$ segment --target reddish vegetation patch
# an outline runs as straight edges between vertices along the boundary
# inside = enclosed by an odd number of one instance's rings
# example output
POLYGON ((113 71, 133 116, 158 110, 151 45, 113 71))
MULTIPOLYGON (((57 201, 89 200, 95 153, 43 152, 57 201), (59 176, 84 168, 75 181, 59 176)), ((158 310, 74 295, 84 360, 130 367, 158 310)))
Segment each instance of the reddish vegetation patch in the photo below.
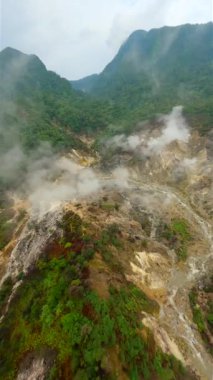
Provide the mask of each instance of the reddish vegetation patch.
POLYGON ((71 365, 71 359, 69 358, 67 358, 61 366, 59 370, 59 375, 58 380, 71 380, 73 379, 71 365))
POLYGON ((49 258, 56 258, 61 256, 66 253, 67 249, 62 245, 58 243, 60 242, 54 241, 50 243, 49 243, 45 250, 45 252, 49 258))
POLYGON ((88 318, 89 319, 94 321, 95 320, 97 316, 96 317, 96 313, 93 307, 90 303, 85 303, 87 304, 84 304, 82 312, 84 316, 88 318))
POLYGON ((80 240, 74 239, 76 240, 71 241, 71 246, 67 248, 65 244, 61 244, 57 241, 55 240, 49 243, 48 244, 45 249, 45 254, 50 258, 57 258, 65 254, 71 252, 69 251, 73 251, 76 253, 81 253, 81 251, 84 245, 84 241, 80 240))
POLYGON ((84 245, 84 242, 83 241, 78 239, 75 239, 71 241, 72 245, 70 249, 68 250, 71 250, 75 252, 76 253, 80 253, 84 245))
POLYGON ((81 275, 81 279, 84 280, 88 279, 90 275, 90 271, 88 267, 84 267, 86 268, 83 268, 81 275))

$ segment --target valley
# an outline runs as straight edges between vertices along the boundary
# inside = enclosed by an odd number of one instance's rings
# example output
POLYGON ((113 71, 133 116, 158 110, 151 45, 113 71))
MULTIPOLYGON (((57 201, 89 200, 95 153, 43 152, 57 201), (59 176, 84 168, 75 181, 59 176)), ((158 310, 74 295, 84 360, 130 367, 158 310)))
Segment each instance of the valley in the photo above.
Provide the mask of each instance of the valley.
MULTIPOLYGON (((194 286, 203 287, 203 279, 210 278, 212 270, 212 240, 211 211, 204 206, 210 202, 209 186, 203 180, 210 168, 205 143, 201 141, 196 157, 196 167, 189 166, 181 180, 174 184, 170 177, 175 172, 170 170, 174 163, 174 143, 167 144, 160 153, 156 163, 156 155, 141 162, 138 157, 140 151, 125 148, 123 154, 117 146, 108 163, 110 170, 101 165, 107 160, 96 152, 93 158, 80 151, 73 151, 66 157, 80 167, 80 171, 91 165, 96 176, 89 181, 99 180, 99 187, 88 196, 74 197, 72 201, 51 201, 51 191, 48 208, 31 210, 30 200, 28 204, 21 203, 14 197, 14 209, 24 208, 26 213, 14 233, 17 240, 3 249, 1 261, 5 264, 4 278, 12 278, 13 290, 4 307, 3 322, 16 299, 16 289, 23 286, 33 274, 39 260, 49 257, 69 257, 69 251, 78 249, 72 241, 76 233, 70 236, 71 240, 67 247, 55 242, 63 237, 63 229, 59 228, 60 220, 70 212, 84 220, 86 233, 90 232, 94 239, 108 229, 112 228, 116 231, 103 236, 94 248, 93 258, 88 261, 86 279, 88 288, 96 292, 101 299, 109 299, 109 284, 121 290, 125 283, 133 284, 158 306, 154 313, 142 308, 140 318, 144 329, 151 330, 156 345, 166 354, 173 355, 202 379, 210 380, 212 372, 212 361, 209 350, 212 342, 205 345, 193 319, 189 299, 189 295, 194 286), (199 195, 200 203, 193 202, 199 195), (26 227, 20 227, 24 223, 26 227)), ((176 141, 175 165, 180 166, 183 161, 192 155, 192 135, 187 142, 176 141)), ((41 366, 36 367, 37 355, 31 363, 31 371, 41 370, 41 366)), ((18 379, 26 379, 26 374, 19 372, 18 379)), ((125 377, 120 363, 120 379, 125 377)), ((76 278, 76 292, 79 286, 76 278)), ((106 371, 114 371, 110 366, 106 371)), ((151 133, 155 137, 155 129, 151 133)), ((141 139, 143 145, 145 139, 141 139)), ((103 154, 108 155, 107 150, 103 154)))
POLYGON ((212 63, 211 36, 213 23, 186 25, 133 32, 121 47, 116 56, 100 74, 71 82, 48 70, 38 56, 25 54, 13 48, 7 48, 0 52, 0 325, 0 379, 7 380, 212 380, 213 366, 213 287, 212 182, 213 178, 212 99, 212 63))

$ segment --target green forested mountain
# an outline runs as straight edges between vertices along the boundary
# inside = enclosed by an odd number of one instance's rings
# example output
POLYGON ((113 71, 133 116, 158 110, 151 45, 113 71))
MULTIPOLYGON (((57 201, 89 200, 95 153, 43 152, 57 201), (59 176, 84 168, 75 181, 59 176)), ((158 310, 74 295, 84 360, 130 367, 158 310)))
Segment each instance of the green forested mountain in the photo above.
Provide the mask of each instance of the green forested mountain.
POLYGON ((103 128, 108 123, 109 107, 106 103, 89 99, 89 97, 71 88, 70 83, 53 72, 47 70, 45 66, 37 56, 24 54, 12 48, 7 48, 0 53, 0 137, 1 150, 6 150, 17 141, 29 151, 38 145, 40 141, 49 141, 57 149, 61 149, 73 147, 78 147, 82 144, 75 135, 79 133, 95 132, 99 128, 103 128))
POLYGON ((191 123, 198 128, 202 126, 203 131, 208 130, 213 120, 213 38, 213 22, 201 25, 185 25, 174 27, 165 27, 158 29, 153 29, 148 32, 141 30, 135 31, 121 47, 114 59, 106 67, 100 75, 88 77, 79 81, 73 81, 72 84, 75 88, 109 100, 119 106, 118 119, 126 118, 130 120, 136 120, 149 118, 159 112, 167 112, 173 105, 182 104, 191 123))
POLYGON ((30 150, 37 146, 40 141, 49 141, 56 150, 82 146, 77 134, 102 132, 109 124, 108 132, 112 129, 111 125, 117 124, 119 130, 130 128, 138 121, 151 118, 157 114, 169 112, 174 105, 182 104, 191 125, 199 129, 204 133, 209 132, 213 119, 213 97, 212 93, 213 83, 213 23, 202 25, 186 25, 175 27, 165 27, 147 32, 140 30, 133 33, 121 47, 115 58, 104 70, 100 75, 93 75, 78 81, 73 81, 71 86, 67 80, 48 70, 38 57, 24 54, 12 48, 6 48, 0 54, 0 150, 6 150, 18 140, 25 149, 30 150))

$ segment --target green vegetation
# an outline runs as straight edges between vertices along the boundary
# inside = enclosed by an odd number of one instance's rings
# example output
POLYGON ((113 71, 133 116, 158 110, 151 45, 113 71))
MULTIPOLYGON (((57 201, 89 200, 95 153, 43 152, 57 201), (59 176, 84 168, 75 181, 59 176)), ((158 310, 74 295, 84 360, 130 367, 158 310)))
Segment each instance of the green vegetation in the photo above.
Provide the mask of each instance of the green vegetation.
POLYGON ((79 92, 72 89, 69 82, 51 71, 47 71, 45 67, 38 57, 30 55, 26 55, 14 49, 8 48, 0 52, 0 74, 1 78, 0 89, 0 98, 1 102, 0 113, 0 122, 1 126, 0 131, 0 151, 3 152, 16 145, 21 145, 28 154, 38 147, 40 143, 45 141, 49 142, 55 151, 67 150, 71 148, 88 149, 81 141, 77 135, 82 134, 92 134, 97 132, 97 130, 103 130, 111 120, 111 105, 107 102, 95 100, 79 92))
POLYGON ((0 295, 0 315, 3 311, 5 306, 9 296, 10 296, 13 286, 13 282, 11 278, 9 277, 7 277, 4 281, 2 285, 1 284, 0 295))
POLYGON ((176 219, 172 221, 170 225, 166 224, 162 224, 158 227, 157 234, 160 239, 165 239, 170 248, 173 248, 177 254, 178 260, 186 260, 187 256, 187 244, 190 239, 191 241, 191 236, 189 231, 189 227, 186 221, 184 220, 182 220, 176 219))
POLYGON ((195 288, 192 289, 189 295, 189 300, 193 315, 193 320, 197 327, 209 352, 213 355, 213 349, 210 336, 212 335, 213 331, 213 308, 212 295, 212 291, 213 277, 211 280, 199 295, 199 291, 195 288))
POLYGON ((122 255, 122 243, 120 239, 119 238, 120 231, 118 225, 114 223, 107 226, 107 228, 102 231, 99 238, 95 243, 95 247, 101 254, 104 260, 112 269, 117 271, 118 272, 122 271, 122 267, 121 264, 116 257, 112 253, 110 247, 115 247, 122 255))
POLYGON ((180 246, 176 251, 177 255, 179 260, 183 260, 183 261, 187 259, 187 250, 185 246, 183 245, 184 246, 180 246))
POLYGON ((171 227, 172 231, 180 236, 182 240, 188 240, 190 238, 189 229, 189 228, 185 220, 174 220, 172 223, 171 227))
POLYGON ((209 309, 207 315, 207 320, 209 325, 212 331, 213 329, 213 302, 209 302, 209 309))
POLYGON ((206 327, 205 328, 205 324, 204 317, 199 305, 198 306, 197 299, 198 295, 196 291, 192 290, 190 293, 189 297, 190 301, 190 304, 192 308, 193 314, 193 320, 197 326, 200 333, 204 332, 206 327))
POLYGON ((0 213, 0 249, 3 249, 10 241, 12 237, 16 224, 13 220, 11 220, 13 216, 13 212, 9 209, 1 212, 0 213))
POLYGON ((2 250, 11 240, 15 231, 15 229, 19 223, 23 220, 26 215, 26 211, 23 209, 17 211, 17 215, 15 215, 15 211, 11 208, 12 204, 10 200, 8 199, 4 205, 4 208, 0 209, 0 250, 2 250))
POLYGON ((107 202, 102 202, 100 205, 101 208, 106 211, 110 212, 115 210, 118 211, 119 209, 119 205, 117 203, 111 202, 109 202, 105 201, 107 202))
POLYGON ((129 133, 135 130, 139 121, 148 120, 154 120, 157 114, 170 112, 173 106, 180 104, 184 106, 185 115, 192 126, 198 129, 204 134, 209 133, 213 118, 212 76, 212 53, 211 48, 212 22, 204 25, 185 25, 178 27, 169 27, 152 30, 148 32, 140 31, 133 33, 121 48, 114 59, 99 76, 95 76, 72 83, 77 90, 73 89, 68 81, 47 70, 43 63, 36 56, 24 54, 16 50, 8 48, 0 52, 0 99, 1 103, 0 112, 0 151, 4 152, 16 144, 21 145, 28 154, 38 147, 41 142, 48 141, 56 152, 75 148, 87 150, 87 146, 79 139, 79 134, 91 135, 95 137, 108 136, 124 132, 129 133), (81 88, 87 89, 90 95, 80 92, 81 88), (169 48, 162 51, 162 45, 169 48))
POLYGON ((213 23, 201 25, 185 25, 174 27, 165 27, 151 30, 147 32, 140 30, 133 32, 121 47, 118 53, 100 75, 87 78, 72 83, 75 88, 86 90, 95 97, 110 100, 114 107, 112 113, 114 122, 121 125, 123 131, 129 131, 130 125, 134 129, 136 123, 140 120, 150 120, 158 114, 170 112, 173 106, 180 104, 184 106, 185 115, 192 126, 197 128, 204 134, 210 132, 213 119, 213 99, 212 92, 213 80, 212 61, 213 57, 211 44, 213 29, 213 23))
MULTIPOLYGON (((142 334, 143 327, 141 322, 143 310, 149 313, 156 312, 156 303, 152 301, 139 289, 124 279, 119 288, 110 286, 108 299, 102 299, 90 289, 88 280, 90 275, 88 264, 95 252, 95 247, 99 245, 98 240, 93 238, 86 233, 83 221, 71 212, 63 218, 62 224, 64 229, 64 241, 60 243, 55 242, 59 249, 47 253, 45 258, 39 261, 35 270, 26 277, 18 289, 15 297, 12 301, 7 316, 3 321, 0 331, 0 378, 7 380, 15 378, 20 361, 28 352, 37 352, 50 347, 55 353, 55 364, 49 375, 49 379, 58 379, 59 375, 65 380, 72 379, 116 379, 117 368, 107 364, 110 359, 110 355, 116 356, 122 371, 128 375, 130 379, 184 379, 185 373, 180 363, 174 358, 159 351, 155 344, 151 333, 147 331, 145 335, 142 334), (65 366, 67 371, 62 373, 65 366), (67 237, 70 244, 67 245, 67 237)), ((117 234, 117 226, 111 225, 101 238, 102 243, 108 241, 108 234, 117 234)), ((4 302, 11 284, 7 283, 1 298, 4 302)))
POLYGON ((172 223, 171 228, 174 235, 178 240, 179 242, 179 247, 177 247, 176 252, 179 260, 186 260, 187 256, 187 250, 186 245, 187 243, 191 238, 189 231, 189 228, 185 220, 174 220, 172 223))

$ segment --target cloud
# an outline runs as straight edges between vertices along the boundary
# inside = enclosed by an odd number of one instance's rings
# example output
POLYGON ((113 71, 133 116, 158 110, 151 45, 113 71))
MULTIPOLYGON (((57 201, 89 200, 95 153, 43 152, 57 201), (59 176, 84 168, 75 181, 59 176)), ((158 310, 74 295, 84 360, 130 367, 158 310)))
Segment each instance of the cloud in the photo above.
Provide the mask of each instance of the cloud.
POLYGON ((75 79, 96 72, 100 72, 109 61, 113 58, 123 41, 136 29, 148 29, 165 25, 175 25, 186 23, 206 22, 211 20, 212 8, 212 0, 164 0, 164 2, 157 0, 110 0, 103 2, 96 0, 79 1, 69 0, 18 0, 2 0, 2 25, 1 48, 11 46, 24 52, 37 54, 49 68, 70 79, 75 79))

